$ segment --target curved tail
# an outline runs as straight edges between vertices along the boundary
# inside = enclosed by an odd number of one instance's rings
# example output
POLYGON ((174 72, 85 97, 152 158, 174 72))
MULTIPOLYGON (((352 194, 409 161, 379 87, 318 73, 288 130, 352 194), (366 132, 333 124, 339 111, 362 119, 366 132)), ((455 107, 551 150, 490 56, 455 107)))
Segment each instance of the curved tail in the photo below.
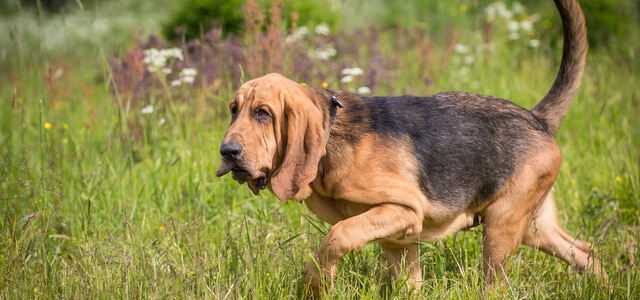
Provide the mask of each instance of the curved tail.
POLYGON ((560 14, 563 25, 564 43, 561 63, 559 71, 553 84, 546 96, 530 111, 535 115, 546 123, 551 134, 555 133, 561 121, 569 106, 580 83, 585 64, 588 47, 586 32, 586 28, 584 16, 579 5, 576 0, 554 0, 560 14))

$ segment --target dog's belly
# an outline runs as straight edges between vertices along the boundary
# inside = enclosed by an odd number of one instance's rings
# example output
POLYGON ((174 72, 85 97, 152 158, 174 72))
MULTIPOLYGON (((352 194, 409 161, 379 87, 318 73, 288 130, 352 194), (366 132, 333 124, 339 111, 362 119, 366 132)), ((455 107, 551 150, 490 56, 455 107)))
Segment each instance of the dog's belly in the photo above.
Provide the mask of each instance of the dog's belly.
POLYGON ((464 212, 452 219, 441 223, 434 223, 426 218, 423 222, 423 228, 419 235, 383 239, 385 242, 400 245, 406 245, 418 242, 432 242, 446 238, 446 237, 455 233, 472 227, 478 225, 478 224, 474 222, 475 218, 475 214, 471 212, 464 212))
MULTIPOLYGON (((433 242, 444 238, 459 231, 478 225, 475 221, 476 213, 470 210, 466 210, 456 216, 441 221, 437 221, 425 216, 422 223, 422 231, 414 235, 408 236, 398 236, 384 239, 384 241, 399 245, 406 245, 418 242, 433 242)), ((319 219, 333 225, 340 221, 361 214, 374 206, 372 205, 325 198, 315 194, 304 202, 310 211, 316 215, 319 219)))

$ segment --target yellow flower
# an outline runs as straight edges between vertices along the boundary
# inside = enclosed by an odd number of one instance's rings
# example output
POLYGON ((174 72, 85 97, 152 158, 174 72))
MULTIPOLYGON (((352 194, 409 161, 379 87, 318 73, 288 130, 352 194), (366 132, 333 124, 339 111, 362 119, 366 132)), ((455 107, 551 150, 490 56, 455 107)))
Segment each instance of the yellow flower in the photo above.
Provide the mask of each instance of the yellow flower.
POLYGON ((165 230, 165 227, 161 225, 159 228, 159 231, 162 232, 165 230))
POLYGON ((463 15, 468 9, 468 4, 464 3, 459 6, 459 10, 463 15))
POLYGON ((67 144, 68 143, 68 139, 67 138, 63 138, 62 141, 63 144, 67 144))
POLYGON ((616 176, 615 180, 618 182, 622 182, 622 178, 620 176, 616 176))
POLYGON ((304 82, 299 83, 303 86, 307 86, 308 85, 304 82))
POLYGON ((493 295, 494 293, 494 291, 490 290, 488 292, 489 295, 493 295))
POLYGON ((69 125, 68 124, 64 124, 63 127, 66 131, 69 127, 69 125))
POLYGON ((52 128, 52 124, 48 122, 47 121, 44 125, 44 129, 49 130, 52 128))
POLYGON ((322 85, 322 87, 326 89, 327 87, 328 89, 329 84, 327 82, 323 82, 322 85))

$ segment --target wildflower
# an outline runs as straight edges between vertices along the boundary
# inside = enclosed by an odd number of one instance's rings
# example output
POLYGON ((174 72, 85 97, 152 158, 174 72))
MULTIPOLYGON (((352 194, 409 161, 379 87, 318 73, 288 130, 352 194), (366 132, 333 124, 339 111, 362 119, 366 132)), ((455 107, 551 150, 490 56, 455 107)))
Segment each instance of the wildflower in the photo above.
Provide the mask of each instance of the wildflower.
POLYGON ((464 56, 463 59, 464 63, 468 64, 472 64, 474 62, 475 58, 473 56, 467 55, 468 56, 464 56))
POLYGON ((152 73, 154 73, 158 71, 162 71, 163 73, 170 74, 172 69, 166 67, 169 59, 174 58, 180 60, 184 59, 181 48, 173 48, 163 49, 159 50, 154 48, 150 48, 143 51, 144 56, 143 61, 147 66, 147 70, 152 73))
POLYGON ((142 114, 150 114, 154 112, 154 107, 150 104, 141 109, 142 114))
POLYGON ((517 32, 519 29, 519 22, 515 21, 509 21, 507 25, 508 30, 511 32, 517 32))
POLYGON ((352 82, 354 78, 353 77, 352 75, 345 75, 347 76, 343 76, 341 80, 342 83, 348 83, 352 82))
POLYGON ((540 40, 536 39, 530 39, 528 43, 530 47, 535 48, 539 47, 540 43, 540 40))
POLYGON ((355 68, 349 68, 343 69, 341 73, 344 75, 360 76, 364 74, 364 72, 361 68, 357 67, 353 67, 355 68))
POLYGON ((622 178, 620 176, 616 176, 615 180, 618 182, 622 182, 622 178))
POLYGON ((162 232, 165 230, 165 226, 161 225, 160 227, 159 225, 159 231, 162 232))
POLYGON ((518 40, 520 38, 520 34, 517 32, 511 32, 510 34, 509 32, 508 39, 511 40, 518 40))
POLYGON ((456 53, 463 54, 469 53, 470 51, 469 47, 465 45, 461 44, 456 44, 454 50, 456 53))
POLYGON ((512 18, 513 14, 513 12, 507 9, 505 3, 500 1, 498 1, 490 4, 489 4, 485 10, 485 13, 487 17, 488 21, 493 21, 498 17, 508 20, 512 18))
POLYGON ((322 23, 322 24, 317 25, 315 28, 315 33, 321 35, 325 35, 325 36, 330 34, 330 30, 327 24, 322 23))
POLYGON ((183 84, 184 83, 192 84, 195 80, 195 76, 197 75, 197 70, 194 68, 184 68, 179 74, 179 78, 170 82, 171 86, 179 86, 183 84))
POLYGON ((165 118, 161 118, 158 123, 160 125, 164 125, 166 123, 166 119, 165 118))
POLYGON ((307 85, 307 83, 303 82, 301 82, 300 85, 306 87, 307 85))
POLYGON ((285 43, 287 44, 300 40, 305 37, 308 33, 308 28, 304 26, 303 26, 296 28, 296 31, 289 35, 285 38, 285 43))
POLYGON ((67 138, 63 138, 62 141, 63 144, 67 144, 68 143, 68 139, 67 138))
POLYGON ((533 21, 529 20, 524 20, 520 22, 519 27, 523 32, 528 33, 532 33, 533 31, 533 21))
POLYGON ((460 13, 464 14, 468 9, 468 4, 466 3, 462 3, 461 5, 460 3, 459 9, 460 13))
POLYGON ((521 14, 525 12, 525 8, 521 3, 516 1, 516 2, 513 3, 512 7, 512 11, 516 14, 521 14))
POLYGON ((341 80, 342 83, 349 83, 353 81, 355 76, 360 76, 364 75, 364 71, 360 68, 358 67, 354 67, 352 68, 346 68, 341 71, 341 73, 343 76, 341 80))
POLYGON ((65 123, 64 125, 63 123, 63 127, 66 131, 67 130, 69 129, 69 125, 65 123))
POLYGON ((371 92, 370 88, 366 86, 362 86, 357 89, 357 93, 359 94, 366 95, 371 94, 371 92))
POLYGON ((315 57, 321 60, 326 60, 332 57, 336 56, 337 52, 334 48, 329 47, 325 49, 316 49, 315 52, 315 57))
POLYGON ((52 124, 48 122, 47 121, 44 125, 44 129, 49 130, 52 128, 52 124))
POLYGON ((323 82, 321 85, 324 89, 328 88, 329 84, 327 82, 323 82))
POLYGON ((179 75, 183 83, 187 83, 192 84, 194 81, 197 74, 197 70, 194 68, 184 68, 180 73, 179 75))

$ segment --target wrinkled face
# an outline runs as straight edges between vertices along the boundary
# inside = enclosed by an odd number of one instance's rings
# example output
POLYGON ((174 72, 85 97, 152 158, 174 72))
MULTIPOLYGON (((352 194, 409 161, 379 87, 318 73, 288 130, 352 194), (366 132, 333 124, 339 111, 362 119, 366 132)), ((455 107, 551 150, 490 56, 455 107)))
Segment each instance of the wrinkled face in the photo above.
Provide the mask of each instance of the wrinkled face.
POLYGON ((216 174, 221 176, 231 171, 233 178, 241 184, 245 182, 256 196, 261 189, 268 188, 281 200, 291 199, 295 197, 301 197, 300 191, 316 178, 320 159, 325 155, 329 124, 329 119, 326 114, 326 103, 314 93, 313 99, 306 89, 299 84, 281 75, 272 73, 245 83, 239 90, 235 98, 230 105, 232 116, 232 122, 222 142, 220 150, 223 162, 216 174))
POLYGON ((231 124, 227 131, 221 144, 220 152, 222 157, 222 164, 215 175, 221 176, 231 171, 233 179, 241 184, 246 182, 251 191, 256 195, 267 186, 268 180, 283 157, 283 149, 278 145, 282 145, 283 133, 279 125, 282 121, 280 117, 283 113, 283 102, 279 94, 278 86, 267 80, 254 80, 246 83, 239 89, 235 98, 229 105, 232 116, 231 124))

